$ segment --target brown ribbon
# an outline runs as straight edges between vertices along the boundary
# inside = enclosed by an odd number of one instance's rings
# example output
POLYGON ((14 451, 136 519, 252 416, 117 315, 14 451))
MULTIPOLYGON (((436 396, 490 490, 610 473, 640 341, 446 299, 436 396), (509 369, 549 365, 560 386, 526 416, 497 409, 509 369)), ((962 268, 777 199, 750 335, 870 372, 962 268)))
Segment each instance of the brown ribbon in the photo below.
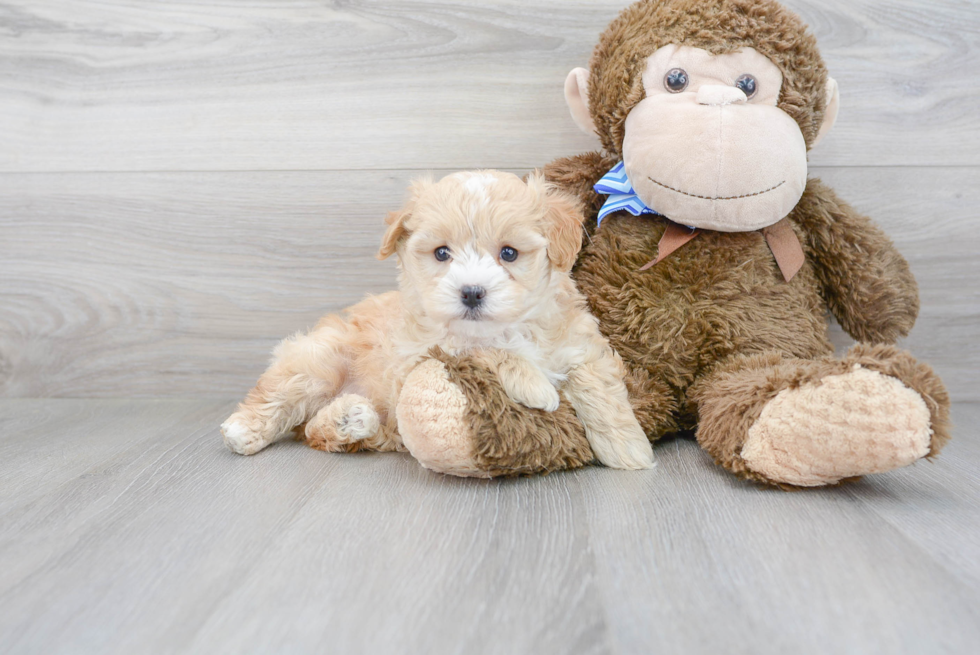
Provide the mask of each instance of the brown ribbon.
POLYGON ((658 244, 658 252, 657 257, 646 264, 638 270, 645 271, 658 263, 679 248, 697 236, 700 232, 698 229, 680 225, 668 220, 666 228, 658 244))
POLYGON ((801 268, 804 261, 804 253, 798 238, 791 226, 788 218, 783 218, 778 222, 761 230, 786 281, 790 281, 801 268))
MULTIPOLYGON (((786 217, 776 223, 761 230, 786 282, 790 281, 800 269, 804 261, 804 255, 800 242, 786 217)), ((658 244, 658 252, 657 257, 641 267, 640 271, 647 270, 697 236, 701 230, 680 225, 668 220, 666 228, 658 244)))

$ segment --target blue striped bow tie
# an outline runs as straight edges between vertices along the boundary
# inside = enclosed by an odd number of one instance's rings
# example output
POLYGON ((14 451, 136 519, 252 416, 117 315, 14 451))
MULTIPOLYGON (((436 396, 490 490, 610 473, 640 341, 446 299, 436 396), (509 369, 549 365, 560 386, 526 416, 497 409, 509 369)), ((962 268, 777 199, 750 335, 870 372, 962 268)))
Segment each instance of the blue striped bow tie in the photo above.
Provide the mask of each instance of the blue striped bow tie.
POLYGON ((626 174, 623 162, 619 162, 594 185, 594 189, 598 194, 610 195, 599 211, 597 223, 597 228, 605 216, 616 211, 625 210, 635 216, 643 214, 662 215, 646 205, 636 194, 626 174))

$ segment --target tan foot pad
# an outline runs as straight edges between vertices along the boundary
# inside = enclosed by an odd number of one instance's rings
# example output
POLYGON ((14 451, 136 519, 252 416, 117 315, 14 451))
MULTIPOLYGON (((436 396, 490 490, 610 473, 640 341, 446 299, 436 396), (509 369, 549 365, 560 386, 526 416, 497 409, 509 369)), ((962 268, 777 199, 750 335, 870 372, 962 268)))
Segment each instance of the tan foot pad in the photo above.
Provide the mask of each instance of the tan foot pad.
POLYGON ((801 486, 817 486, 835 483, 844 478, 887 471, 913 463, 928 453, 931 439, 930 414, 921 396, 903 385, 900 380, 857 366, 849 373, 825 377, 818 383, 782 391, 765 406, 759 418, 750 429, 741 456, 749 468, 775 481, 801 486))

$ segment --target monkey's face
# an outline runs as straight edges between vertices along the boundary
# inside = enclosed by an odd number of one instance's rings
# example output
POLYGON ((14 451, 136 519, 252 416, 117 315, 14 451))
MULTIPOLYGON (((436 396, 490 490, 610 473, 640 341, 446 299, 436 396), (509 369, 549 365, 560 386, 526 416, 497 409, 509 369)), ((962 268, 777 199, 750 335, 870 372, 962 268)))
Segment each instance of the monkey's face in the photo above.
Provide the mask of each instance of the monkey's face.
POLYGON ((806 142, 796 122, 777 106, 783 75, 773 63, 750 47, 731 54, 713 55, 702 49, 668 44, 649 57, 642 79, 646 97, 627 115, 623 154, 626 171, 637 194, 649 206, 681 224, 722 231, 749 231, 771 225, 787 215, 798 202, 805 188, 807 169, 806 142))
MULTIPOLYGON (((622 149, 624 165, 631 184, 644 203, 678 223, 701 228, 730 232, 755 230, 777 223, 795 207, 805 189, 807 170, 807 144, 796 120, 777 106, 783 82, 782 73, 774 63, 751 47, 716 56, 701 48, 671 44, 660 48, 647 58, 642 76, 643 98, 626 116, 622 149)), ((596 131, 588 110, 587 85, 588 71, 576 68, 566 81, 566 96, 576 122, 587 131, 596 131)), ((827 89, 827 110, 818 139, 832 124, 836 116, 836 83, 830 78, 827 89)))

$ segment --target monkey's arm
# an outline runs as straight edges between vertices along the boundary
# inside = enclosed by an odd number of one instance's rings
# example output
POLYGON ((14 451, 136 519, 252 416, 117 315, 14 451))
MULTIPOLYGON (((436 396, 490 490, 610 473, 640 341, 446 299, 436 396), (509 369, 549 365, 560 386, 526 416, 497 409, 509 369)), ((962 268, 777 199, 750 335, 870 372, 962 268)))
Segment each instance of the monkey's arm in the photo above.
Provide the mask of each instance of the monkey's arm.
POLYGON ((544 166, 543 171, 546 179, 564 191, 578 198, 582 201, 586 218, 585 226, 590 235, 596 228, 596 220, 599 210, 608 197, 596 193, 593 188, 594 184, 606 174, 620 160, 597 152, 590 152, 574 156, 559 158, 544 166))
POLYGON ((801 200, 790 216, 803 230, 805 252, 813 266, 827 304, 843 328, 858 341, 877 343, 893 343, 910 332, 918 313, 919 305, 917 284, 906 261, 883 231, 867 217, 856 212, 818 179, 810 179, 801 200))

